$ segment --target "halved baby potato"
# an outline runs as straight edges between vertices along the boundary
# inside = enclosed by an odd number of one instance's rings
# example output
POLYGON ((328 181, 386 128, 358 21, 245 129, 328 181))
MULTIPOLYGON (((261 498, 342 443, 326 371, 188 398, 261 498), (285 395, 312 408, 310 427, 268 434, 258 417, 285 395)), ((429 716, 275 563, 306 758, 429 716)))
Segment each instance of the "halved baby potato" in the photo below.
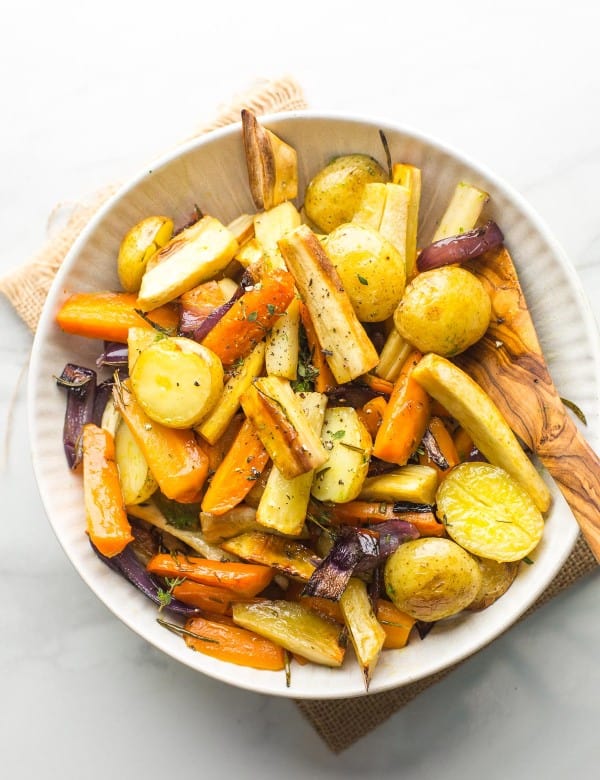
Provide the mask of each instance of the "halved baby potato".
POLYGON ((436 499, 438 516, 445 526, 449 536, 462 547, 477 556, 501 562, 517 561, 528 555, 540 542, 544 527, 543 516, 528 493, 517 481, 501 468, 488 463, 476 462, 466 462, 455 467, 448 475, 438 489, 436 499))
POLYGON ((129 292, 138 292, 149 259, 172 238, 174 223, 170 218, 163 216, 152 216, 144 219, 132 227, 124 237, 119 250, 117 264, 118 275, 123 289, 129 292))
POLYGON ((150 418, 166 426, 176 428, 189 428, 199 423, 214 407, 223 389, 223 368, 220 360, 212 351, 190 339, 182 337, 166 337, 156 341, 141 352, 133 367, 131 378, 132 389, 139 403, 150 418))

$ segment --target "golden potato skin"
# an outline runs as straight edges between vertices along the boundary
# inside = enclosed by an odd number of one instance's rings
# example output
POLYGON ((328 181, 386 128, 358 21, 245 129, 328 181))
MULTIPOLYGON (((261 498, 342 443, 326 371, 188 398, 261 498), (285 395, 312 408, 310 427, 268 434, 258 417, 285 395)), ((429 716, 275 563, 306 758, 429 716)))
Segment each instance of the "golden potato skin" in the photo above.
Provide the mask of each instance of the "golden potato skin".
POLYGON ((309 183, 305 192, 304 210, 307 217, 320 232, 328 233, 338 226, 351 220, 359 204, 365 184, 369 182, 386 182, 388 177, 385 171, 374 158, 363 154, 351 154, 337 157, 317 173, 309 183))
POLYGON ((422 352, 433 352, 445 357, 451 357, 465 350, 483 336, 489 324, 491 313, 491 302, 488 294, 480 281, 470 272, 458 266, 445 266, 418 274, 407 287, 394 315, 395 326, 402 336, 422 352))
POLYGON ((423 537, 403 544, 387 559, 384 572, 386 592, 396 607, 418 620, 430 622, 454 615, 468 607, 479 591, 482 577, 480 568, 472 556, 451 540, 441 537, 423 537))
POLYGON ((381 322, 392 316, 401 298, 405 288, 405 265, 399 251, 377 231, 371 228, 351 223, 344 223, 336 228, 324 239, 323 244, 328 256, 337 270, 359 320, 363 322, 381 322))
POLYGON ((499 562, 489 559, 476 557, 482 576, 480 588, 474 599, 467 608, 470 611, 479 611, 488 607, 504 594, 512 584, 517 574, 519 567, 519 562, 499 562))

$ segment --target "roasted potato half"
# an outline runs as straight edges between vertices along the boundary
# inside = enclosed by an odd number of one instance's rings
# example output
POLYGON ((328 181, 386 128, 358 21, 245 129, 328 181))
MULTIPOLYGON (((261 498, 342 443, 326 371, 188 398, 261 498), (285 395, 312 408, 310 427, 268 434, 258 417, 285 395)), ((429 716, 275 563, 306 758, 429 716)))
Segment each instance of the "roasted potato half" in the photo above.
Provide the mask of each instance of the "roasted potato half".
POLYGON ((381 165, 372 157, 362 154, 351 154, 335 158, 315 175, 309 183, 305 193, 304 210, 306 215, 316 228, 324 233, 328 233, 338 226, 351 220, 360 203, 365 183, 373 182, 386 182, 388 177, 381 165))

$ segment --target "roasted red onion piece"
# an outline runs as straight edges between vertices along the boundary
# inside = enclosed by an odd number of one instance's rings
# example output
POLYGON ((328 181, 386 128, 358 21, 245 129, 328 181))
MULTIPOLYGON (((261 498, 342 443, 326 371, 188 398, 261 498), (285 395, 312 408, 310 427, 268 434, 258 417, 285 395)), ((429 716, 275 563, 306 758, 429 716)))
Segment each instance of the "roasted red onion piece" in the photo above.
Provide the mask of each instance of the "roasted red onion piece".
POLYGON ((67 362, 62 373, 56 380, 59 386, 66 388, 67 392, 67 401, 63 429, 63 445, 69 467, 73 469, 80 463, 82 455, 79 444, 83 425, 93 421, 94 404, 96 393, 96 383, 97 375, 94 370, 67 362))
POLYGON ((129 545, 120 553, 110 558, 105 556, 90 542, 94 551, 101 560, 114 571, 120 574, 157 605, 162 605, 164 610, 186 617, 190 617, 200 614, 200 610, 196 608, 183 603, 173 598, 169 600, 160 597, 159 593, 161 589, 157 581, 144 568, 129 545))
POLYGON ((194 310, 183 307, 181 311, 179 329, 181 334, 188 336, 199 342, 201 342, 233 305, 238 298, 243 294, 243 289, 239 288, 232 298, 216 308, 205 317, 199 316, 194 310))
POLYGON ((450 465, 442 452, 434 436, 429 428, 427 428, 421 442, 426 452, 430 459, 437 467, 443 471, 449 469, 450 465))
POLYGON ((379 535, 379 563, 383 562, 404 542, 414 539, 419 538, 420 534, 416 526, 407 521, 401 520, 390 520, 385 522, 370 525, 366 527, 379 535))
POLYGON ((113 367, 122 367, 128 365, 128 345, 120 342, 104 341, 104 352, 96 359, 96 365, 99 369, 104 366, 113 367))
POLYGON ((323 597, 335 601, 339 600, 344 591, 349 580, 360 562, 369 561, 368 569, 374 568, 379 560, 379 547, 377 537, 369 533, 349 527, 343 527, 330 552, 313 573, 303 591, 302 595, 323 597))
POLYGON ((419 271, 426 271, 450 264, 461 263, 479 256, 485 252, 501 245, 504 239, 502 232, 496 223, 491 220, 482 227, 461 234, 436 241, 421 251, 417 260, 417 267, 419 271))

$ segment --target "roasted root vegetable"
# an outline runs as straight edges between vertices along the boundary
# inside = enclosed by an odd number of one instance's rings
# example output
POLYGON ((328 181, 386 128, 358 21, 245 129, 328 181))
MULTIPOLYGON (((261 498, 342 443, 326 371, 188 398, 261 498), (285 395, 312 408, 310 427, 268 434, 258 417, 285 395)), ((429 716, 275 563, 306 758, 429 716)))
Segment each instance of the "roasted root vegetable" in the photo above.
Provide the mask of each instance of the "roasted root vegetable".
POLYGON ((310 549, 301 543, 281 536, 260 531, 250 531, 220 543, 223 549, 238 556, 244 560, 274 568, 286 575, 302 580, 309 580, 320 560, 310 549))
POLYGON ((111 557, 120 553, 133 538, 130 525, 125 510, 114 453, 114 441, 108 432, 92 423, 83 426, 82 435, 83 483, 87 530, 92 543, 105 557, 111 557))
POLYGON ((192 556, 165 554, 158 554, 151 559, 147 565, 147 570, 152 573, 164 577, 186 578, 202 584, 223 587, 244 598, 250 598, 255 596, 267 587, 273 576, 273 570, 267 566, 226 561, 216 561, 192 556))
POLYGON ((309 220, 323 233, 328 233, 340 225, 351 221, 360 203, 365 185, 370 182, 387 182, 387 173, 375 159, 363 154, 351 154, 337 157, 315 174, 307 186, 304 202, 304 209, 309 220))
POLYGON ((404 257, 393 244, 377 229, 360 224, 350 223, 339 226, 324 239, 323 245, 331 262, 337 271, 358 318, 362 322, 381 322, 392 316, 404 292, 406 275, 404 257))
POLYGON ((211 543, 218 543, 250 530, 262 530, 261 526, 256 521, 256 509, 244 503, 238 505, 224 514, 216 515, 205 512, 200 512, 200 523, 204 538, 211 543))
POLYGON ((165 426, 175 428, 189 428, 201 422, 214 407, 223 389, 223 368, 220 360, 211 350, 183 336, 159 339, 142 351, 135 363, 131 375, 131 386, 138 402, 151 419, 165 426))
POLYGON ((373 454, 380 459, 400 465, 405 465, 420 443, 427 426, 430 410, 429 396, 419 383, 414 380, 412 372, 423 356, 419 351, 413 350, 407 358, 395 383, 389 400, 383 414, 373 445, 373 454))
POLYGON ((269 456, 258 435, 254 426, 250 420, 245 419, 227 454, 211 479, 210 484, 202 500, 202 511, 215 515, 224 514, 243 501, 269 460, 269 456))
POLYGON ((148 500, 157 489, 158 485, 135 438, 126 424, 120 421, 119 422, 114 439, 115 449, 115 458, 117 466, 124 504, 127 506, 142 503, 148 500))
POLYGON ((417 265, 419 271, 425 271, 445 265, 464 262, 478 257, 487 251, 498 247, 502 244, 504 239, 501 230, 495 222, 489 220, 484 226, 463 233, 436 241, 421 251, 418 258, 417 265))
POLYGON ((301 303, 298 298, 294 298, 288 306, 284 314, 276 320, 266 340, 265 363, 267 374, 281 377, 290 380, 295 380, 297 375, 299 348, 300 307, 301 303))
MULTIPOLYGON (((301 533, 306 517, 315 470, 310 470, 305 473, 291 479, 284 476, 277 466, 272 467, 256 511, 256 521, 265 527, 286 535, 296 536, 301 533)), ((299 399, 301 408, 312 430, 318 435, 322 428, 327 400, 326 396, 320 393, 299 393, 299 399)))
POLYGON ((394 324, 401 336, 422 352, 431 352, 450 357, 464 351, 483 336, 489 325, 491 313, 491 300, 483 285, 477 277, 469 271, 456 265, 449 265, 420 273, 409 284, 394 314, 394 324))
POLYGON ((403 186, 408 192, 407 222, 406 229, 406 253, 405 257, 406 267, 406 277, 409 282, 416 273, 417 239, 420 202, 421 196, 421 171, 418 167, 405 163, 395 163, 392 168, 392 181, 403 186))
POLYGON ((485 205, 489 199, 489 194, 483 190, 467 182, 460 181, 456 186, 447 208, 440 221, 432 240, 434 242, 472 230, 475 226, 485 205))
POLYGON ((337 383, 348 382, 369 371, 378 364, 378 355, 354 311, 351 301, 342 284, 340 277, 317 237, 307 226, 303 225, 288 233, 280 240, 279 245, 287 265, 294 278, 297 287, 307 307, 322 349, 337 383))
POLYGON ((368 690, 373 673, 386 639, 386 633, 375 616, 365 582, 353 577, 349 582, 340 600, 342 610, 356 656, 363 673, 366 689, 368 690))
POLYGON ((114 292, 78 292, 70 295, 61 306, 56 315, 56 322, 63 331, 69 334, 108 341, 127 343, 129 327, 143 327, 152 331, 152 322, 160 328, 172 332, 176 330, 178 322, 178 311, 171 306, 150 307, 146 318, 142 317, 137 310, 139 306, 136 293, 114 292))
POLYGON ((385 566, 385 584, 387 594, 397 608, 418 620, 429 622, 441 619, 457 613, 468 607, 478 593, 481 582, 481 572, 475 559, 456 543, 449 539, 429 537, 409 541, 399 547, 388 559, 385 566))
POLYGON ((155 253, 142 278, 136 305, 143 311, 147 312, 175 299, 197 285, 214 277, 218 272, 223 270, 234 256, 238 248, 237 242, 229 229, 212 216, 204 216, 200 220, 176 235, 163 247, 155 253))
POLYGON ((325 413, 321 436, 321 440, 328 457, 323 466, 315 471, 311 492, 314 497, 320 500, 342 503, 355 499, 359 494, 367 475, 372 445, 371 438, 354 407, 329 407, 325 413))
POLYGON ((213 617, 214 618, 196 617, 190 618, 185 624, 184 630, 180 631, 187 645, 192 649, 223 661, 262 670, 279 671, 285 669, 285 653, 282 647, 256 633, 240 627, 231 622, 213 617))
POLYGON ((303 411, 298 395, 294 393, 288 381, 274 376, 258 378, 246 391, 240 400, 246 415, 253 423, 259 436, 275 465, 286 478, 290 479, 322 466, 328 456, 320 440, 303 411))
POLYGON ((365 480, 359 495, 360 500, 371 501, 399 502, 404 501, 419 504, 434 505, 438 481, 437 471, 428 466, 408 464, 393 471, 379 476, 369 477, 365 480))
POLYGON ((257 344, 263 340, 265 335, 285 312, 295 296, 293 278, 284 270, 276 270, 271 273, 263 276, 242 295, 221 318, 203 340, 202 344, 216 354, 221 360, 224 366, 229 366, 248 354, 257 344))
POLYGON ((275 642, 289 651, 316 663, 332 667, 340 667, 344 659, 345 651, 343 627, 321 616, 301 604, 280 600, 273 600, 249 604, 239 603, 233 604, 233 619, 236 624, 253 631, 275 642))
POLYGON ((63 429, 63 445, 69 468, 76 468, 81 462, 81 436, 84 425, 92 422, 97 385, 97 375, 94 370, 67 362, 61 374, 56 380, 58 385, 66 389, 67 399, 63 429))
POLYGON ((298 184, 297 161, 297 152, 276 135, 261 125, 252 111, 244 108, 241 113, 242 119, 242 134, 246 158, 250 188, 255 205, 259 209, 269 209, 278 204, 296 197, 298 184))

